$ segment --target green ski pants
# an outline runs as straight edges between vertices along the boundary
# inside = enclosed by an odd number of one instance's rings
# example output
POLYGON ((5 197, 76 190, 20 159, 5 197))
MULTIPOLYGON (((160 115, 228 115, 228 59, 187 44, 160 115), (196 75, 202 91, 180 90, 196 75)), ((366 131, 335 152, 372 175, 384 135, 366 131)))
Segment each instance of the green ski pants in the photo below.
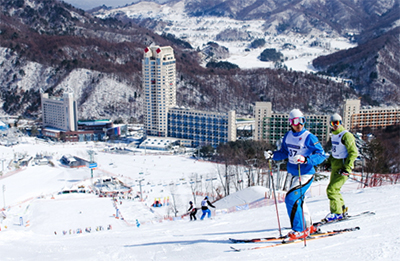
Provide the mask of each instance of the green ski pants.
POLYGON ((341 189, 344 184, 347 180, 348 178, 347 176, 343 176, 339 174, 339 170, 336 170, 331 172, 330 181, 326 190, 328 199, 330 200, 330 209, 331 213, 339 214, 343 213, 344 200, 340 192, 341 189))

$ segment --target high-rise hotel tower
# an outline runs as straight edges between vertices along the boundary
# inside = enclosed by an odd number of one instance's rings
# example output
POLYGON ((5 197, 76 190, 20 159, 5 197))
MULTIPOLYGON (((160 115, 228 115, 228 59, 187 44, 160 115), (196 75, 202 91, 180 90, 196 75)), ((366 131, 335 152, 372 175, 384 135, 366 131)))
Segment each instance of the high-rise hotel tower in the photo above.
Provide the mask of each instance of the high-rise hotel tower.
POLYGON ((144 99, 144 106, 143 110, 144 120, 144 126, 147 135, 154 136, 167 137, 168 115, 168 109, 172 107, 176 106, 176 62, 172 48, 168 46, 164 47, 154 46, 145 48, 144 53, 144 57, 142 61, 144 99))
POLYGON ((68 90, 64 92, 63 97, 49 97, 48 93, 42 93, 41 96, 42 109, 43 127, 46 128, 53 128, 62 131, 77 131, 77 105, 74 99, 73 92, 68 90))

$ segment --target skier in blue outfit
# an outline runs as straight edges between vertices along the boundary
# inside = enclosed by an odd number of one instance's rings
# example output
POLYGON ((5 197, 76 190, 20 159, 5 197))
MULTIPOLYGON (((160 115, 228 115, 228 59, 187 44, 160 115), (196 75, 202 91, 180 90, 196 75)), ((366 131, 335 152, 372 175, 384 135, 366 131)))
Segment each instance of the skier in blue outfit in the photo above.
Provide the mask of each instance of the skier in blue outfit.
POLYGON ((203 213, 200 219, 203 220, 206 214, 208 214, 208 218, 212 217, 211 216, 211 212, 208 207, 209 206, 215 208, 215 205, 214 207, 210 201, 209 201, 207 196, 202 200, 201 204, 201 208, 203 213))
POLYGON ((264 154, 266 159, 281 160, 288 159, 287 170, 292 176, 292 180, 291 187, 286 195, 285 201, 287 210, 291 223, 292 231, 287 235, 291 239, 305 238, 317 230, 313 225, 309 211, 304 201, 305 194, 310 187, 313 180, 313 175, 315 172, 314 166, 320 164, 325 160, 324 151, 316 136, 304 128, 306 121, 302 111, 295 109, 289 113, 289 121, 291 126, 291 130, 287 132, 284 136, 281 148, 276 151, 266 151, 264 154), (299 178, 299 167, 301 176, 299 178))

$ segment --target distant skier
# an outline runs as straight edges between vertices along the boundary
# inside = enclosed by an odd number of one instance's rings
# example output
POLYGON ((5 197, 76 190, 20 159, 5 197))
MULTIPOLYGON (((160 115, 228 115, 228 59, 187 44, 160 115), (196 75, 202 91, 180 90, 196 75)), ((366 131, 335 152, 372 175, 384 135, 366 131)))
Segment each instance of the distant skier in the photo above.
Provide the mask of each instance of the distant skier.
POLYGON ((209 201, 207 196, 202 200, 201 204, 201 208, 203 213, 200 219, 203 220, 206 214, 208 214, 208 218, 212 217, 211 216, 211 212, 208 207, 209 206, 215 208, 215 205, 214 207, 210 201, 209 201))
POLYGON ((190 206, 188 210, 187 210, 190 215, 190 221, 195 220, 197 220, 196 216, 197 210, 196 206, 195 208, 192 201, 189 202, 190 206))
POLYGON ((331 170, 330 181, 326 190, 327 191, 327 195, 330 201, 330 213, 325 218, 325 222, 330 222, 343 219, 347 212, 342 195, 340 193, 341 188, 347 180, 349 175, 354 167, 354 162, 358 155, 358 152, 354 136, 343 127, 342 122, 342 117, 336 113, 330 117, 330 124, 332 128, 332 135, 331 139, 332 145, 332 152, 328 159, 328 165, 331 164, 331 170))
POLYGON ((6 213, 3 211, 1 211, 0 214, 0 219, 1 221, 6 219, 7 217, 6 213))

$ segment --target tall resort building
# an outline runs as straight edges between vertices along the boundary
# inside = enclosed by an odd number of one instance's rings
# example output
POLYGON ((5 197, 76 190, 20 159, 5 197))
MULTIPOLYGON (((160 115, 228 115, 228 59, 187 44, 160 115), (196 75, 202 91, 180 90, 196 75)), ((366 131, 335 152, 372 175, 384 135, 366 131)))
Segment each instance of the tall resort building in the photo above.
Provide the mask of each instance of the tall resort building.
POLYGON ((172 47, 168 46, 164 47, 154 46, 145 48, 144 53, 144 57, 142 61, 144 100, 144 106, 143 110, 144 120, 144 126, 147 135, 152 136, 167 137, 168 115, 168 109, 176 106, 176 62, 172 47))
POLYGON ((61 98, 57 97, 49 97, 48 93, 43 93, 41 99, 42 105, 43 127, 50 127, 64 131, 77 131, 77 106, 74 100, 73 93, 69 92, 70 93, 64 93, 61 98))
POLYGON ((59 136, 59 131, 77 131, 77 105, 74 99, 73 91, 65 91, 62 97, 49 97, 48 93, 42 93, 41 96, 42 109, 43 131, 45 136, 55 137, 59 136))
POLYGON ((144 49, 144 57, 142 63, 144 99, 144 127, 148 136, 163 137, 173 138, 179 140, 182 145, 189 147, 193 147, 209 145, 216 147, 221 143, 236 140, 236 116, 235 111, 231 111, 224 113, 195 110, 177 106, 176 97, 176 62, 172 48, 168 46, 164 47, 152 46, 144 49))

